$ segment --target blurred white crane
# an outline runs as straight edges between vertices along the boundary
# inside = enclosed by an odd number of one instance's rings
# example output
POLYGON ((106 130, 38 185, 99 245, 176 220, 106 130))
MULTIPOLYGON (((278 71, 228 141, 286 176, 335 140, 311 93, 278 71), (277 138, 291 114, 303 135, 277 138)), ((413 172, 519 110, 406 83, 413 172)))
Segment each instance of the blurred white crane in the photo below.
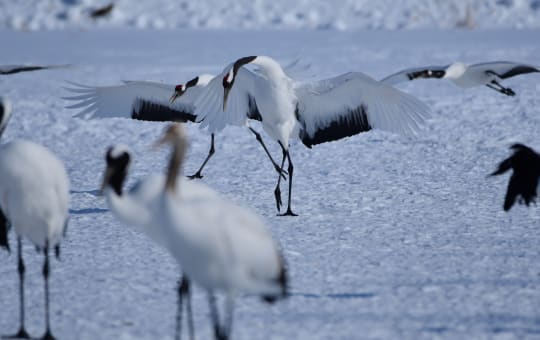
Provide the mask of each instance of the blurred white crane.
MULTIPOLYGON (((66 231, 68 218, 69 180, 63 164, 56 156, 43 146, 24 140, 15 140, 0 146, 0 235, 1 244, 9 250, 7 234, 8 226, 12 226, 17 236, 17 242, 20 306, 20 330, 12 337, 19 338, 29 338, 24 323, 24 281, 25 267, 22 255, 22 237, 30 240, 44 254, 43 275, 44 280, 46 329, 43 339, 54 339, 50 328, 49 305, 49 288, 48 281, 50 272, 49 263, 49 249, 54 248, 58 258, 59 254, 59 244, 66 231)), ((0 135, 4 130, 10 117, 10 105, 0 98, 0 135)))
MULTIPOLYGON (((124 223, 134 228, 147 236, 159 245, 172 252, 169 248, 169 244, 158 225, 159 219, 156 205, 160 202, 162 190, 166 178, 162 175, 151 175, 139 181, 127 192, 122 189, 127 176, 132 156, 126 145, 116 145, 109 148, 106 154, 106 168, 103 179, 101 191, 105 196, 109 207, 116 217, 124 223)), ((176 334, 178 340, 181 335, 182 313, 182 299, 186 299, 188 323, 190 338, 194 339, 194 330, 191 305, 190 286, 188 277, 184 275, 179 282, 178 293, 178 304, 176 334)), ((183 189, 180 193, 182 199, 195 199, 199 197, 211 197, 215 193, 211 190, 205 190, 191 181, 181 180, 183 189)))
MULTIPOLYGON (((177 176, 182 164, 187 147, 187 141, 180 124, 175 124, 168 127, 159 143, 171 145, 173 149, 161 198, 159 213, 160 220, 157 225, 161 227, 177 260, 189 278, 207 290, 209 294, 209 300, 216 339, 227 339, 231 336, 234 298, 237 294, 246 293, 261 295, 265 301, 272 302, 286 296, 287 280, 283 256, 259 216, 251 211, 234 204, 216 194, 201 196, 194 198, 187 198, 178 192, 188 189, 183 183, 177 186, 177 176), (226 293, 226 315, 224 324, 220 323, 214 296, 214 291, 222 291, 226 293)), ((200 183, 193 183, 202 192, 212 190, 200 183)))

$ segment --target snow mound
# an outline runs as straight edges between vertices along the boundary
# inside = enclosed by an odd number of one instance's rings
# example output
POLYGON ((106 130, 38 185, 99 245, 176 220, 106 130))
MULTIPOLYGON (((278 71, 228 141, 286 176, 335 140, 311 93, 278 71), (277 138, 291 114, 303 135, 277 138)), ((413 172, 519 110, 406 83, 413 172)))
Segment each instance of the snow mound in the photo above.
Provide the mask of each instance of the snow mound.
POLYGON ((459 27, 474 28, 540 28, 540 0, 450 0, 446 1, 432 0, 414 0, 403 2, 396 2, 392 0, 338 0, 334 1, 318 0, 301 0, 292 2, 288 0, 203 0, 199 1, 177 0, 115 0, 113 9, 108 15, 92 18, 90 13, 111 3, 107 0, 21 0, 0 2, 0 29, 29 30, 88 29, 98 27, 127 27, 160 29, 181 28, 242 29, 330 29, 338 30, 359 29, 391 29, 440 28, 446 29, 459 27))

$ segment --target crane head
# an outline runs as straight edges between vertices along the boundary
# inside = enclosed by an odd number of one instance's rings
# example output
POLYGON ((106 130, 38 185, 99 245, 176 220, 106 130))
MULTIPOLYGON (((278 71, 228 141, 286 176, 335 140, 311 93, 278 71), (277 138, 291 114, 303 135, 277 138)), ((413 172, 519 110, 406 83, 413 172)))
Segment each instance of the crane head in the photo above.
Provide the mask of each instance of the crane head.
POLYGON ((170 103, 172 104, 176 99, 184 94, 186 90, 186 85, 180 84, 178 85, 176 85, 175 88, 174 92, 170 98, 170 103))
POLYGON ((106 162, 106 166, 100 191, 102 194, 106 187, 110 186, 118 195, 122 195, 122 186, 126 177, 131 158, 129 150, 126 146, 120 144, 112 146, 107 150, 105 158, 106 162))
POLYGON ((199 80, 200 80, 199 76, 197 76, 189 81, 184 85, 180 84, 175 86, 175 91, 171 97, 170 100, 171 105, 177 98, 182 96, 189 88, 199 85, 199 80))

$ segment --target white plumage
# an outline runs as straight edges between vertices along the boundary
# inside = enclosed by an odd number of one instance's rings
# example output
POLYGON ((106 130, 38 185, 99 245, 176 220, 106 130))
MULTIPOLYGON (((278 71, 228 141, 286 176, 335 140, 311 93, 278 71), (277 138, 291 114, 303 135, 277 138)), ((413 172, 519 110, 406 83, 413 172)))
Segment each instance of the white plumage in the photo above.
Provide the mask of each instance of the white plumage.
MULTIPOLYGON (((266 133, 280 144, 283 152, 282 169, 286 157, 288 161, 289 185, 289 197, 286 215, 295 215, 291 209, 291 192, 293 167, 289 152, 289 142, 291 138, 300 138, 307 147, 318 144, 339 139, 376 128, 404 134, 413 135, 419 131, 429 115, 429 109, 417 99, 390 86, 381 83, 359 72, 352 72, 315 82, 298 82, 289 77, 274 59, 264 56, 243 57, 225 68, 222 73, 211 81, 195 101, 195 113, 212 132, 218 130, 229 124, 241 124, 242 112, 251 111, 256 112, 266 133), (248 64, 254 64, 259 68, 254 72, 243 68, 248 64)), ((275 191, 277 209, 281 206, 279 179, 275 191)))
POLYGON ((87 118, 109 118, 113 117, 130 118, 134 118, 144 120, 159 120, 154 118, 149 114, 144 114, 141 118, 140 107, 134 107, 134 104, 140 105, 144 102, 158 104, 163 106, 178 114, 177 119, 173 115, 168 119, 161 120, 183 120, 187 114, 193 115, 194 110, 193 102, 199 94, 201 89, 205 86, 213 76, 204 74, 196 77, 196 84, 192 86, 165 84, 156 82, 144 81, 125 81, 123 85, 96 87, 89 86, 73 83, 69 83, 73 86, 65 89, 75 94, 63 98, 69 101, 74 101, 75 103, 66 107, 72 109, 83 109, 75 115, 87 118), (170 100, 177 87, 181 88, 184 86, 183 93, 173 102, 170 100), (137 113, 138 117, 133 117, 133 113, 137 113), (139 103, 136 99, 140 99, 139 103))
MULTIPOLYGON (((139 181, 126 193, 123 189, 123 185, 126 179, 131 161, 131 154, 126 146, 116 145, 108 149, 106 156, 107 167, 105 171, 101 190, 105 196, 109 207, 116 217, 124 223, 147 236, 159 245, 172 252, 175 250, 169 248, 170 244, 166 241, 167 235, 163 235, 162 229, 158 227, 159 220, 157 205, 160 201, 165 181, 164 175, 151 175, 139 181)), ((179 300, 177 324, 177 337, 179 338, 180 332, 182 305, 182 295, 187 299, 189 328, 192 339, 194 335, 191 311, 191 301, 189 293, 189 282, 186 276, 180 281, 179 294, 179 300)), ((212 197, 215 193, 186 180, 180 180, 183 189, 180 193, 182 199, 191 200, 201 197, 212 197)))
POLYGON ((382 79, 381 82, 386 84, 393 85, 403 82, 424 78, 430 78, 451 79, 458 87, 467 88, 486 85, 486 86, 506 95, 512 96, 516 94, 512 89, 504 87, 499 83, 505 79, 522 74, 540 72, 538 68, 534 66, 515 62, 497 61, 468 65, 458 62, 445 66, 432 66, 412 68, 403 70, 382 79))
MULTIPOLYGON (((24 263, 22 257, 22 237, 28 239, 39 249, 43 250, 45 257, 43 272, 45 284, 46 310, 46 330, 44 338, 53 338, 50 329, 49 315, 48 280, 49 273, 48 250, 54 247, 58 256, 59 252, 59 244, 67 226, 69 197, 69 180, 63 163, 45 147, 26 140, 15 140, 0 146, 0 209, 4 226, 0 227, 1 232, 7 233, 7 224, 11 225, 17 235, 18 255, 18 266, 20 282, 20 291, 21 325, 17 336, 28 337, 24 324, 24 263)), ((3 131, 10 117, 10 106, 0 98, 0 131, 3 131)), ((4 245, 9 248, 6 235, 3 235, 4 245)))
MULTIPOLYGON (((184 84, 174 85, 145 81, 126 81, 123 85, 113 86, 94 87, 73 83, 66 89, 75 94, 63 98, 74 103, 66 107, 72 109, 82 109, 74 116, 89 118, 107 118, 118 117, 149 121, 173 121, 202 123, 202 127, 208 126, 209 122, 204 120, 204 116, 196 117, 194 103, 196 99, 214 76, 203 73, 184 84)), ((192 179, 197 178, 202 178, 202 171, 209 160, 215 152, 215 132, 222 129, 227 125, 248 125, 247 118, 258 119, 258 113, 255 106, 249 106, 243 111, 234 111, 237 116, 233 120, 230 116, 226 117, 228 121, 221 123, 221 129, 212 128, 211 133, 211 142, 209 153, 196 173, 188 177, 192 179)), ((254 134, 278 172, 282 171, 270 155, 259 133, 252 128, 248 126, 249 130, 254 134)), ((297 64, 291 64, 290 68, 294 68, 297 64)), ((213 126, 217 123, 213 122, 209 125, 213 126)))
POLYGON ((54 247, 60 242, 68 214, 69 188, 68 178, 62 162, 46 148, 33 142, 22 140, 16 140, 1 146, 0 153, 0 205, 17 234, 26 238, 42 249, 48 243, 49 247, 54 247))
MULTIPOLYGON (((282 256, 260 217, 251 211, 234 204, 216 194, 187 198, 180 193, 189 188, 183 183, 176 185, 177 172, 181 166, 186 148, 186 141, 180 125, 171 125, 160 142, 173 144, 173 149, 159 211, 160 221, 158 225, 162 227, 170 246, 186 274, 194 281, 209 291, 210 295, 215 291, 224 291, 227 295, 229 315, 226 328, 219 326, 219 321, 214 318, 216 338, 227 338, 230 334, 230 323, 232 312, 232 301, 235 295, 243 293, 261 294, 268 302, 285 296, 287 280, 282 256)), ((192 183, 193 187, 205 192, 210 189, 200 183, 192 183)))

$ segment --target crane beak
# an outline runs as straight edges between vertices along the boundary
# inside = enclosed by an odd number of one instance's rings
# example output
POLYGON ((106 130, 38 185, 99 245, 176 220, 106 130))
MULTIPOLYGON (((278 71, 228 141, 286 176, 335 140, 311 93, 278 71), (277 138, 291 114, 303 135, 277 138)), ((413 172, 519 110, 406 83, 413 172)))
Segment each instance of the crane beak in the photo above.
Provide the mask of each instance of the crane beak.
POLYGON ((175 91, 172 96, 171 96, 169 100, 171 104, 174 103, 174 102, 177 98, 181 96, 181 94, 177 91, 175 91))
POLYGON ((230 88, 224 88, 224 94, 223 107, 223 111, 226 111, 227 100, 230 92, 230 88))
POLYGON ((110 179, 113 174, 113 170, 109 167, 107 167, 104 174, 101 186, 100 187, 99 194, 101 197, 104 193, 105 189, 107 186, 110 179))

